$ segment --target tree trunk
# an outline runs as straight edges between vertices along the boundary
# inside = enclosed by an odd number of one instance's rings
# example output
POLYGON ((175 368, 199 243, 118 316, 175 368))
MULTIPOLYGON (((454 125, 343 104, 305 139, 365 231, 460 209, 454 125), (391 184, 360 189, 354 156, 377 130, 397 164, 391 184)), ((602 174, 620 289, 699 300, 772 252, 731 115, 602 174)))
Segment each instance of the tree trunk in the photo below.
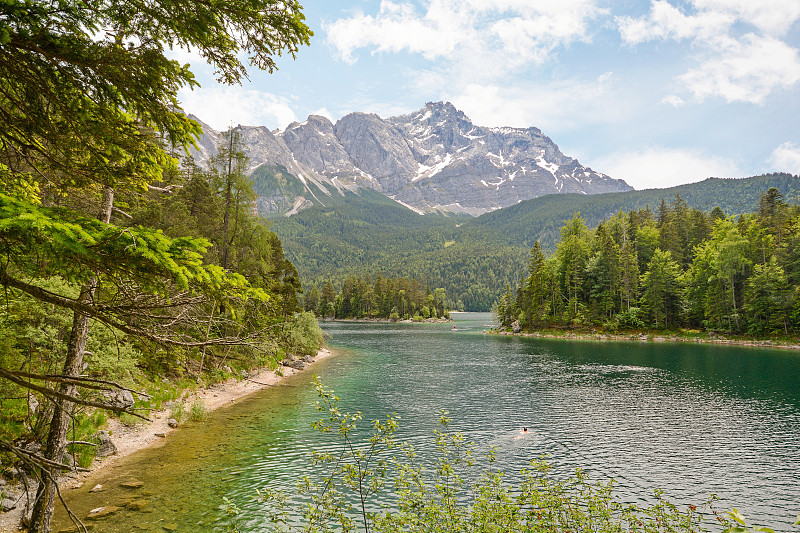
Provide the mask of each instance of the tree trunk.
MULTIPOLYGON (((42 473, 42 477, 32 511, 29 533, 49 533, 57 489, 57 480, 60 470, 52 467, 44 467, 42 473)), ((59 464, 63 462, 66 449, 66 437, 74 406, 71 402, 62 401, 54 405, 52 420, 50 424, 44 457, 59 464)), ((72 328, 68 344, 62 375, 79 377, 83 363, 83 356, 88 337, 90 317, 74 311, 72 328)), ((107 186, 103 192, 103 198, 98 218, 105 223, 109 223, 114 199, 114 190, 107 186)), ((91 306, 97 286, 97 279, 93 277, 81 288, 79 299, 83 303, 91 306)), ((77 387, 73 384, 61 383, 58 391, 71 396, 77 395, 77 387)))
POLYGON ((732 273, 730 281, 731 285, 732 303, 734 314, 734 319, 736 324, 737 332, 740 330, 740 326, 738 318, 738 312, 736 304, 735 290, 734 281, 734 277, 732 273))
POLYGON ((228 162, 226 181, 225 210, 223 220, 223 228, 221 258, 221 265, 224 269, 228 268, 229 245, 228 240, 229 224, 232 196, 232 173, 233 151, 235 130, 231 129, 230 132, 228 156, 228 162))

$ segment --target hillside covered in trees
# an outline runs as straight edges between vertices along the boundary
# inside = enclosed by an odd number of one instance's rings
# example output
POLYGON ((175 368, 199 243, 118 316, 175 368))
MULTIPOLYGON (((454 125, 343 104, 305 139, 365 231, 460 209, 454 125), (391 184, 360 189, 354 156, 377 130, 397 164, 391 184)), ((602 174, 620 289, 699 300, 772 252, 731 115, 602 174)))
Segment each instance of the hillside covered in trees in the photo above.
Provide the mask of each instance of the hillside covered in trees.
POLYGON ((709 212, 692 208, 677 194, 670 204, 662 201, 655 211, 648 208, 617 213, 591 230, 577 212, 560 230, 561 240, 548 258, 537 241, 530 251, 527 275, 514 292, 510 286, 495 306, 503 325, 532 329, 554 327, 602 327, 606 330, 687 327, 734 334, 787 335, 800 332, 800 204, 788 202, 775 187, 762 193, 755 213, 727 216, 718 206, 709 212))
POLYGON ((787 174, 771 174, 742 179, 712 179, 670 188, 593 195, 569 194, 551 195, 530 200, 474 218, 464 215, 418 214, 375 191, 363 190, 358 194, 347 192, 343 196, 326 199, 326 205, 313 207, 291 216, 274 220, 271 227, 281 238, 288 258, 296 265, 305 287, 322 286, 330 279, 338 291, 348 276, 365 274, 424 279, 431 286, 444 288, 455 309, 487 312, 508 285, 518 285, 520 273, 517 265, 524 263, 530 249, 537 240, 545 252, 554 250, 560 234, 559 228, 578 211, 587 225, 592 228, 621 210, 656 209, 664 198, 668 202, 678 194, 683 198, 687 207, 708 211, 718 206, 726 215, 748 214, 758 208, 759 195, 770 188, 777 188, 788 201, 800 194, 800 178, 787 174))

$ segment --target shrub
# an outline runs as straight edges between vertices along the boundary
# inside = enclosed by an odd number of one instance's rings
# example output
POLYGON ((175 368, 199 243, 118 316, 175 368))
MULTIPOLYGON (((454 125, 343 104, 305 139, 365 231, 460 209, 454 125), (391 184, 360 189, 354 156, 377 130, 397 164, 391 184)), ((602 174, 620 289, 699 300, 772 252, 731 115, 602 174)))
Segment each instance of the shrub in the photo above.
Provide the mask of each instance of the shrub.
POLYGON ((284 331, 284 337, 287 351, 298 354, 306 354, 311 355, 316 354, 322 345, 324 339, 324 335, 313 313, 307 311, 298 314, 294 319, 288 322, 284 331))
POLYGON ((614 320, 620 329, 642 329, 646 327, 645 323, 639 318, 640 313, 640 309, 636 307, 632 307, 628 310, 615 315, 614 320))

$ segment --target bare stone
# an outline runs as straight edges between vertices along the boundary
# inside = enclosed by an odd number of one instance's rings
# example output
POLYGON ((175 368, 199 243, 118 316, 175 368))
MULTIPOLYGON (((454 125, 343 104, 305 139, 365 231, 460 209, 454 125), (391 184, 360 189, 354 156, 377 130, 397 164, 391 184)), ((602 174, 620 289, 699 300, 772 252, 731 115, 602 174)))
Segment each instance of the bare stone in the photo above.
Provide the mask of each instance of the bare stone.
POLYGON ((115 506, 104 506, 91 510, 86 518, 93 520, 99 519, 113 514, 122 509, 121 507, 115 506))
POLYGON ((97 448, 96 457, 101 458, 117 454, 117 449, 112 441, 108 432, 104 430, 100 430, 95 434, 95 438, 100 442, 97 448))
POLYGON ((105 490, 105 487, 101 484, 97 484, 88 492, 93 493, 101 492, 105 490))
POLYGON ((299 370, 303 370, 305 367, 305 363, 300 360, 296 360, 284 359, 281 363, 281 365, 291 368, 299 370))
POLYGON ((172 428, 177 428, 178 426, 178 422, 177 420, 173 418, 169 418, 167 421, 167 425, 172 428))
POLYGON ((7 512, 16 508, 18 503, 14 500, 9 498, 4 498, 0 503, 0 508, 3 512, 7 512))

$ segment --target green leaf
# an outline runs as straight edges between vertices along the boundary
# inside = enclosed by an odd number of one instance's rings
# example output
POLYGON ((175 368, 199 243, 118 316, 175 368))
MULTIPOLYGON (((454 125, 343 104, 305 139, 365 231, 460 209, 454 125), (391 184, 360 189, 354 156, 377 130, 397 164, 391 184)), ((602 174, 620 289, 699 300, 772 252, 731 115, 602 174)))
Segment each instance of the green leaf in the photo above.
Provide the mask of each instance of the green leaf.
POLYGON ((728 514, 731 518, 743 526, 747 525, 746 524, 745 517, 739 513, 739 511, 735 508, 733 508, 728 514))

